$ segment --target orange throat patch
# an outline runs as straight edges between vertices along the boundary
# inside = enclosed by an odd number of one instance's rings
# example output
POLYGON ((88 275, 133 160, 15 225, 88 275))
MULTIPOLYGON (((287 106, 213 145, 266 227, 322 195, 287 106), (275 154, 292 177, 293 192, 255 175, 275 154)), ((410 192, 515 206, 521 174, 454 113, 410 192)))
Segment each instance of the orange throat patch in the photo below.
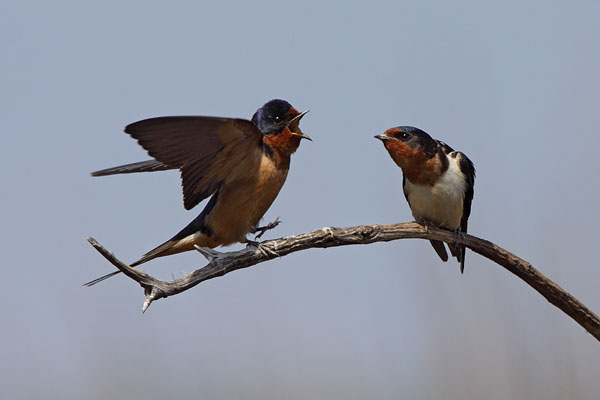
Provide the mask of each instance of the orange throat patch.
POLYGON ((414 184, 433 186, 442 174, 442 163, 437 152, 434 157, 428 158, 426 154, 421 149, 409 147, 406 143, 395 140, 386 140, 385 147, 396 164, 402 169, 404 176, 414 184))
POLYGON ((290 157, 298 148, 301 140, 300 136, 292 134, 288 128, 285 128, 280 134, 265 136, 263 138, 264 143, 273 151, 274 160, 279 167, 287 168, 289 167, 290 157))

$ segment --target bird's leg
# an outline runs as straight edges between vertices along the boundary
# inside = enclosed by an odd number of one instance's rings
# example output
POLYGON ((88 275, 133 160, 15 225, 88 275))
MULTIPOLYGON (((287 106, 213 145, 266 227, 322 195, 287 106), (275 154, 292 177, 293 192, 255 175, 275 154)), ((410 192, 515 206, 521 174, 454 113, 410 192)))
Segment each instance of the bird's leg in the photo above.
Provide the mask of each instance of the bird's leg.
POLYGON ((254 241, 247 239, 246 240, 247 247, 255 247, 263 256, 268 257, 280 257, 280 255, 268 246, 260 242, 254 241))
POLYGON ((458 240, 460 239, 464 240, 466 239, 466 235, 465 234, 461 229, 460 227, 459 227, 455 229, 454 232, 456 235, 456 240, 455 244, 458 245, 459 245, 458 240))
POLYGON ((420 219, 416 221, 422 225, 425 229, 428 234, 429 231, 429 227, 431 224, 430 222, 424 219, 420 219))
POLYGON ((259 232, 255 237, 255 239, 259 239, 266 231, 273 229, 278 226, 281 222, 281 221, 278 216, 274 221, 262 227, 253 227, 250 232, 250 233, 254 233, 259 232))

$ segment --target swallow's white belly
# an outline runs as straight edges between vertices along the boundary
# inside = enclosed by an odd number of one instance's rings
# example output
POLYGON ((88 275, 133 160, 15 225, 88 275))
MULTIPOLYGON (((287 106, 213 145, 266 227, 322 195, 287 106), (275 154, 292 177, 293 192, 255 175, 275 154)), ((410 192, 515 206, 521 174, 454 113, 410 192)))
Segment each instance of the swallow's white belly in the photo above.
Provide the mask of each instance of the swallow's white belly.
POLYGON ((404 191, 407 197, 413 215, 416 220, 425 220, 432 223, 437 226, 453 230, 459 228, 462 219, 464 198, 467 187, 467 183, 458 165, 458 157, 454 157, 448 156, 449 167, 433 186, 414 184, 407 179, 405 180, 404 191))

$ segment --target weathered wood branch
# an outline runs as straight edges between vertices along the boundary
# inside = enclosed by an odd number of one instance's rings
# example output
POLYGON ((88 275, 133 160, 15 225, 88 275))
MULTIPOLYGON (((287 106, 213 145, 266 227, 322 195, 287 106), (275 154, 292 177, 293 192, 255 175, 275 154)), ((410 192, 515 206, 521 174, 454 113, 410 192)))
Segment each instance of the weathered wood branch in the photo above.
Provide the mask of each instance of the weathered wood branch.
POLYGON ((412 238, 440 240, 446 242, 464 244, 470 249, 502 266, 520 278, 537 291, 551 303, 567 314, 600 341, 600 318, 579 301, 541 273, 526 261, 507 251, 491 242, 469 235, 458 235, 453 232, 432 227, 426 228, 416 222, 385 225, 365 225, 343 228, 327 227, 308 233, 261 242, 258 247, 249 246, 242 250, 224 253, 205 248, 196 248, 210 261, 206 266, 180 278, 170 281, 161 281, 138 269, 134 269, 121 261, 92 238, 87 239, 104 257, 126 275, 144 287, 146 298, 142 309, 143 313, 153 301, 183 292, 206 280, 221 276, 241 268, 246 268, 271 259, 310 248, 323 248, 361 244, 366 244, 412 238))

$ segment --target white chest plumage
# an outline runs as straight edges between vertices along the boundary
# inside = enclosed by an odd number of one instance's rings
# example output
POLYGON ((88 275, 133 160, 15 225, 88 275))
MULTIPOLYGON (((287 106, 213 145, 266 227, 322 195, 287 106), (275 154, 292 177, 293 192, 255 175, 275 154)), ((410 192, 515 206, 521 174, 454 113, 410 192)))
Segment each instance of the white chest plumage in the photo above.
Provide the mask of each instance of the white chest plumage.
POLYGON ((461 154, 455 152, 448 154, 448 168, 436 182, 433 186, 413 184, 406 178, 403 189, 408 201, 413 215, 416 220, 425 220, 441 227, 454 230, 460 227, 463 211, 463 206, 467 183, 464 176, 459 167, 459 161, 461 154))

